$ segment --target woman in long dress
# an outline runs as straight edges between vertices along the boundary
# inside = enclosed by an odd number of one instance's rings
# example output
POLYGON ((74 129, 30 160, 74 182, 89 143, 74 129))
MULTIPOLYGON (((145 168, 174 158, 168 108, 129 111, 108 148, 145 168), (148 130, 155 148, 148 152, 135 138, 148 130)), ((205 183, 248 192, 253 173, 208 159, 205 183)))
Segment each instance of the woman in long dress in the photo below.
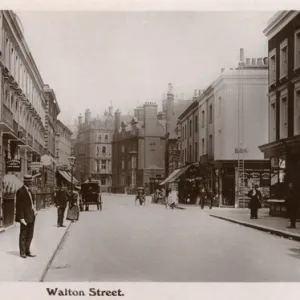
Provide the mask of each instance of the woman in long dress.
POLYGON ((77 191, 73 191, 73 193, 70 197, 69 204, 69 206, 67 214, 67 220, 74 222, 79 220, 79 194, 77 191))
POLYGON ((169 207, 168 206, 172 208, 173 209, 177 207, 178 205, 178 193, 176 189, 174 188, 173 187, 172 191, 169 192, 168 199, 167 198, 168 205, 165 207, 169 207))

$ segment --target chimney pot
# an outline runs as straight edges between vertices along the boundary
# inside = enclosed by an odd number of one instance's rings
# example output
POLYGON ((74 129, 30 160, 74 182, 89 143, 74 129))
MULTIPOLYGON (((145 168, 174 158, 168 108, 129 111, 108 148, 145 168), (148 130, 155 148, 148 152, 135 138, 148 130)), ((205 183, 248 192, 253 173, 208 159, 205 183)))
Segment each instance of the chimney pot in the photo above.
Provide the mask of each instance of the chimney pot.
POLYGON ((242 47, 240 50, 240 61, 243 62, 244 60, 244 50, 242 47))
POLYGON ((257 61, 257 65, 262 65, 263 63, 263 59, 262 58, 258 58, 257 61))

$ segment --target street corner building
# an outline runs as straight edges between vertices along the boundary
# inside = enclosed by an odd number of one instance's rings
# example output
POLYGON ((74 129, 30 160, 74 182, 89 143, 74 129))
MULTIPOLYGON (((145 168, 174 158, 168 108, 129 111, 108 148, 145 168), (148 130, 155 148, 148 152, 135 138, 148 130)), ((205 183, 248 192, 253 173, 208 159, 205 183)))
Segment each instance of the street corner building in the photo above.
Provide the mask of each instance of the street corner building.
POLYGON ((177 117, 187 108, 191 101, 183 99, 183 96, 174 95, 172 84, 169 84, 167 96, 162 100, 162 111, 158 111, 158 105, 153 102, 147 102, 142 106, 137 107, 134 111, 134 116, 122 116, 119 110, 115 112, 115 129, 112 144, 113 158, 112 167, 113 185, 112 190, 116 193, 135 193, 137 187, 141 186, 145 187, 148 194, 152 194, 159 186, 168 172, 176 168, 180 165, 180 155, 178 155, 177 124, 177 117))
POLYGON ((77 134, 74 146, 74 152, 76 157, 75 170, 75 177, 79 179, 82 183, 90 177, 95 180, 99 180, 101 184, 101 190, 104 192, 111 192, 112 184, 112 142, 114 131, 114 126, 113 107, 109 106, 108 110, 104 112, 104 114, 93 118, 89 109, 86 109, 84 121, 81 114, 79 115, 77 123, 77 134))
MULTIPOLYGON (((247 193, 253 184, 257 184, 262 190, 264 198, 269 198, 270 176, 270 161, 264 158, 258 147, 262 143, 267 140, 268 130, 268 109, 267 100, 268 78, 268 65, 267 58, 244 58, 244 50, 240 49, 240 61, 235 68, 227 69, 221 69, 221 74, 209 87, 203 90, 196 90, 192 104, 179 116, 178 131, 180 136, 181 162, 182 167, 175 170, 162 184, 177 182, 180 190, 188 182, 193 183, 197 191, 202 185, 207 191, 211 189, 216 197, 215 206, 248 207, 247 193)), ((199 198, 196 193, 194 198, 189 199, 190 203, 199 203, 199 198)))
POLYGON ((261 144, 260 149, 264 153, 264 157, 271 160, 271 195, 273 199, 281 199, 284 203, 284 186, 287 181, 293 181, 297 187, 300 174, 300 87, 300 12, 296 11, 283 11, 275 14, 268 24, 264 32, 268 39, 269 62, 268 103, 269 122, 268 143, 261 144))
POLYGON ((28 173, 33 175, 36 198, 36 208, 40 209, 46 205, 44 196, 51 196, 55 185, 55 168, 56 120, 60 111, 54 91, 50 86, 44 83, 23 34, 23 27, 17 15, 12 11, 0 11, 0 64, 1 68, 0 81, 0 93, 1 97, 0 112, 0 170, 1 174, 0 195, 0 227, 7 227, 13 225, 14 221, 15 201, 15 193, 22 184, 23 176, 28 173))

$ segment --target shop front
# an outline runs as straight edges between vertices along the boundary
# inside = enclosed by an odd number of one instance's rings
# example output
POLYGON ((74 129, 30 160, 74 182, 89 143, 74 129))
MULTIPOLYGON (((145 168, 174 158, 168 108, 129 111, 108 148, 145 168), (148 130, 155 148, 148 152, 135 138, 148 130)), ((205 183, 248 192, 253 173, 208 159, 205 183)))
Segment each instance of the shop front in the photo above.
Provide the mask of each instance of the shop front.
POLYGON ((298 135, 290 138, 284 139, 260 146, 260 150, 264 153, 265 158, 269 158, 271 162, 271 180, 270 199, 268 200, 270 207, 270 215, 286 217, 287 213, 285 203, 285 199, 287 192, 288 183, 293 183, 295 188, 300 192, 299 178, 300 174, 300 135, 298 135))

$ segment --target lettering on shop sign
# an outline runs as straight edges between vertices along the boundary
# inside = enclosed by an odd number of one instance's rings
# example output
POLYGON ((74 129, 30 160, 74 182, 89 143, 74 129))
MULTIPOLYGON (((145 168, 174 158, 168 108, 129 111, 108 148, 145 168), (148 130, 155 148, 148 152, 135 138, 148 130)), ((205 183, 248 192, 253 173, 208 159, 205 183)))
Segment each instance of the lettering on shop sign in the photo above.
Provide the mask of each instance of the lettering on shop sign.
POLYGON ((235 148, 235 153, 248 153, 248 149, 246 148, 235 148))
POLYGON ((11 159, 12 160, 7 160, 6 163, 6 172, 21 172, 21 160, 11 159))

